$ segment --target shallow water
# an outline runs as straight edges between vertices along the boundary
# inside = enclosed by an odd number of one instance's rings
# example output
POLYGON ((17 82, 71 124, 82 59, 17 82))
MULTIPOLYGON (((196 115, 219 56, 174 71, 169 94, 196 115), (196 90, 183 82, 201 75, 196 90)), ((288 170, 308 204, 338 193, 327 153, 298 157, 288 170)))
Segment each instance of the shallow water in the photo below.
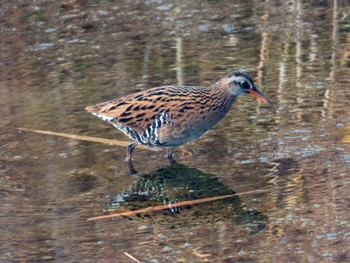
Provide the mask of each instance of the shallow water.
POLYGON ((349 108, 350 104, 349 76, 350 70, 350 7, 346 1, 291 1, 282 5, 279 1, 230 1, 129 1, 125 2, 103 1, 36 1, 30 4, 19 1, 4 0, 1 6, 0 29, 0 104, 2 115, 0 122, 0 200, 0 262, 132 262, 124 251, 145 262, 350 262, 350 146, 342 141, 350 122, 349 108), (126 140, 123 134, 84 111, 85 106, 164 84, 210 85, 227 73, 243 67, 254 77, 256 84, 274 103, 273 109, 249 97, 240 97, 226 117, 204 136, 179 148, 174 156, 181 165, 169 168, 163 152, 135 150, 134 163, 140 174, 129 177, 124 161, 126 148, 16 130, 20 127, 121 140, 126 140), (252 194, 194 206, 121 218, 87 222, 88 218, 105 214, 188 200, 252 191, 266 188, 266 193, 252 194))

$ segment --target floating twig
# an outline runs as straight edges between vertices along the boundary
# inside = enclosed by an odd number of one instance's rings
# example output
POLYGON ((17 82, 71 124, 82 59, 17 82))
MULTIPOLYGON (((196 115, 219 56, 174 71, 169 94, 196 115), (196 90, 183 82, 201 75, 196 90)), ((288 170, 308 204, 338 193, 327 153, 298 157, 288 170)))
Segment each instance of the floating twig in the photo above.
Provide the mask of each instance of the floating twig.
MULTIPOLYGON (((129 143, 130 142, 112 139, 108 139, 96 137, 77 135, 73 134, 61 133, 49 131, 39 130, 24 128, 17 128, 18 130, 36 133, 50 135, 63 137, 72 139, 85 141, 96 142, 105 144, 109 144, 118 146, 127 147, 129 143)), ((151 150, 156 151, 160 150, 159 149, 155 148, 149 148, 142 145, 137 146, 141 149, 151 150)))
POLYGON ((128 253, 126 252, 124 252, 125 255, 131 259, 138 263, 140 263, 142 262, 138 260, 134 257, 128 253))
POLYGON ((174 208, 182 206, 187 206, 199 204, 209 202, 225 199, 231 198, 235 196, 240 196, 252 194, 256 194, 269 192, 271 190, 256 190, 254 191, 250 191, 241 193, 237 193, 228 195, 212 197, 193 200, 163 205, 153 207, 149 207, 137 210, 117 213, 108 215, 104 215, 90 218, 87 219, 87 221, 93 221, 118 217, 126 216, 130 216, 138 214, 163 210, 171 208, 174 208))

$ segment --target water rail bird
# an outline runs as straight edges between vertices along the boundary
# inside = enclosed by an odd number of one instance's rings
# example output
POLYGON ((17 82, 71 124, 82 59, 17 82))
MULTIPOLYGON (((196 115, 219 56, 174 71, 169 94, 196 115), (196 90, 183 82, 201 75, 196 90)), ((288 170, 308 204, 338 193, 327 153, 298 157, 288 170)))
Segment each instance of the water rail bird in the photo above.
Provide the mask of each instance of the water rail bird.
POLYGON ((209 87, 193 86, 163 86, 153 88, 126 96, 113 100, 86 107, 85 110, 111 124, 132 139, 127 148, 126 160, 131 174, 136 173, 132 161, 132 153, 136 146, 140 144, 151 147, 159 147, 167 149, 167 156, 171 165, 175 162, 171 154, 174 148, 199 137, 205 133, 226 115, 236 98, 242 94, 249 94, 256 97, 266 103, 272 105, 262 92, 258 90, 249 74, 242 70, 237 70, 226 75, 217 82, 209 87))

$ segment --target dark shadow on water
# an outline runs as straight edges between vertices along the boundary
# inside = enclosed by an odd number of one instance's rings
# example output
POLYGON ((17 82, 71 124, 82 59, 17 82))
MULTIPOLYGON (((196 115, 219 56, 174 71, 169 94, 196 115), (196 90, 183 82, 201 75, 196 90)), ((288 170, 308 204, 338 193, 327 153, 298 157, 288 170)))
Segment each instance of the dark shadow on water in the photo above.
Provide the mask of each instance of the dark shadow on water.
MULTIPOLYGON (((138 176, 136 181, 129 190, 124 191, 113 197, 111 197, 113 201, 107 205, 107 209, 117 213, 120 210, 135 210, 153 206, 157 206, 167 204, 204 198, 234 194, 236 193, 220 182, 219 178, 214 175, 204 173, 195 168, 190 168, 181 164, 177 164, 170 167, 164 168, 145 174, 138 176)), ((247 208, 237 195, 228 199, 210 202, 198 205, 175 208, 170 208, 166 211, 140 215, 136 218, 143 219, 151 218, 159 223, 198 223, 218 221, 225 221, 250 227, 250 233, 256 233, 265 228, 267 217, 257 210, 247 208)))

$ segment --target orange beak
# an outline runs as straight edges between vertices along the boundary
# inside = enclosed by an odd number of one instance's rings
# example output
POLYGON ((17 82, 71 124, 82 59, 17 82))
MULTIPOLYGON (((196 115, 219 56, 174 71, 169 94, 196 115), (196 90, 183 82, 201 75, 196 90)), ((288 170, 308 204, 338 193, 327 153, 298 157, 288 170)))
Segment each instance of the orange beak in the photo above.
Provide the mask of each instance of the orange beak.
POLYGON ((258 90, 254 85, 251 89, 250 87, 249 94, 252 96, 256 97, 266 103, 272 106, 272 102, 268 99, 267 99, 263 93, 258 90))

